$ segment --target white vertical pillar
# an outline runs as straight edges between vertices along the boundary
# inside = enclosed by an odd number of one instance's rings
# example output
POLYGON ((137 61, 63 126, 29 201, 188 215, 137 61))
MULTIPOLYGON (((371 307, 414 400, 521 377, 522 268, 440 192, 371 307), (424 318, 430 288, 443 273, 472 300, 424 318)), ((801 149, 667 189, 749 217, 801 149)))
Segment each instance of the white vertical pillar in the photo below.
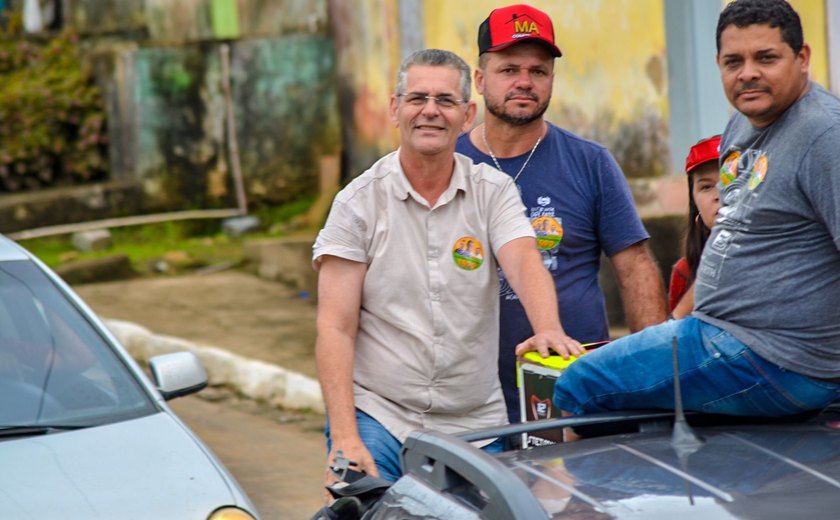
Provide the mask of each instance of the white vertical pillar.
POLYGON ((673 171, 678 174, 684 172, 684 159, 690 147, 699 139, 722 132, 731 112, 720 82, 720 76, 716 63, 716 29, 718 17, 722 7, 720 2, 705 0, 665 0, 665 8, 667 60, 669 85, 669 120, 673 171))
POLYGON ((422 0, 402 0, 398 1, 399 11, 400 35, 400 60, 404 59, 413 52, 424 48, 423 17, 423 11, 422 0))
POLYGON ((826 17, 828 45, 828 62, 830 91, 840 97, 840 1, 836 0, 826 0, 826 17))

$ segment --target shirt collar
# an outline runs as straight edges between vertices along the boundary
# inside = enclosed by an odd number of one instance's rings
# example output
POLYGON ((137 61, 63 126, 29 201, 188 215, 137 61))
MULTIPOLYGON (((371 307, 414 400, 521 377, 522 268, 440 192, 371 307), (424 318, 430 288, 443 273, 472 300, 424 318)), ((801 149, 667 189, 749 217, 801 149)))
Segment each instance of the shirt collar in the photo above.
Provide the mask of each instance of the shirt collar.
MULTIPOLYGON (((459 191, 466 192, 467 188, 466 175, 467 177, 467 164, 464 159, 468 162, 471 160, 467 158, 455 153, 453 174, 448 187, 441 195, 438 201, 437 206, 445 204, 451 201, 459 191)), ((404 201, 413 193, 419 197, 413 189, 405 174, 399 161, 399 148, 390 156, 390 168, 395 175, 394 182, 394 194, 399 200, 404 201)))

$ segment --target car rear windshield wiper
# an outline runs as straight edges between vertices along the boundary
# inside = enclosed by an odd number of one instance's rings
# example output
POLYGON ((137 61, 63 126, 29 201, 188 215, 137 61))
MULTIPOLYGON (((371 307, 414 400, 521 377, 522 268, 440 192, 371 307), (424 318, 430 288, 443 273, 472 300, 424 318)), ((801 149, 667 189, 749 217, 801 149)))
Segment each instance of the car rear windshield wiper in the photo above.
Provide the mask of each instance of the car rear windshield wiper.
POLYGON ((87 427, 83 425, 68 425, 46 424, 35 424, 33 425, 22 425, 0 426, 0 438, 43 435, 65 431, 77 430, 87 427))

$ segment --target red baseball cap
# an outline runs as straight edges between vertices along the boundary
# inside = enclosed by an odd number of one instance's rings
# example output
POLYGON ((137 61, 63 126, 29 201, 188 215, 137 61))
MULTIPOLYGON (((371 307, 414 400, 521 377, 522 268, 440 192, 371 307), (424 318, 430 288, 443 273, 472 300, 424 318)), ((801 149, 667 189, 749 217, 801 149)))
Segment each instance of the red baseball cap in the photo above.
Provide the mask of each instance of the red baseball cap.
POLYGON ((712 137, 700 140, 696 144, 692 146, 686 158, 685 170, 687 174, 699 166, 707 162, 714 161, 718 161, 720 152, 719 150, 721 138, 720 134, 712 137))
POLYGON ((522 4, 518 4, 493 10, 488 17, 479 27, 478 36, 479 55, 488 52, 495 52, 503 50, 514 44, 525 41, 532 41, 544 44, 550 51, 554 57, 562 56, 560 49, 555 45, 553 25, 551 20, 546 13, 528 5, 522 4))

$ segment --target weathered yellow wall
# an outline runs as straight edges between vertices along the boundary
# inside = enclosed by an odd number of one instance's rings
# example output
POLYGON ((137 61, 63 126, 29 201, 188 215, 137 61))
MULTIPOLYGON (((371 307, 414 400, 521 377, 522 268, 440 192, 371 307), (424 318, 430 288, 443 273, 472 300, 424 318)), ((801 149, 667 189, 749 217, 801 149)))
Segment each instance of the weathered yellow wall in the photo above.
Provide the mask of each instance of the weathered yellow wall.
POLYGON ((337 60, 337 78, 344 137, 344 153, 348 176, 353 177, 361 173, 380 157, 399 145, 398 134, 391 124, 388 112, 389 99, 393 91, 400 62, 399 50, 400 36, 397 0, 368 0, 349 2, 341 0, 330 0, 328 4, 337 60))
MULTIPOLYGON (((668 168, 668 109, 665 46, 664 8, 662 0, 566 0, 562 2, 533 0, 530 4, 546 12, 554 21, 556 41, 564 55, 556 61, 553 100, 547 114, 548 119, 583 135, 600 141, 609 147, 629 176, 649 176, 663 174, 668 168)), ((477 28, 491 10, 509 3, 489 0, 466 0, 458 2, 456 10, 448 0, 428 0, 423 3, 426 46, 444 48, 460 54, 474 67, 477 63, 477 28)))
MULTIPOLYGON (((645 177, 662 175, 670 170, 668 80, 663 0, 531 0, 531 4, 547 12, 554 22, 557 43, 565 55, 556 62, 553 100, 547 114, 549 120, 587 137, 600 141, 610 149, 629 177, 645 177)), ((359 173, 379 156, 398 145, 398 136, 387 120, 387 100, 394 86, 394 76, 399 64, 399 37, 398 0, 360 0, 353 2, 329 0, 338 59, 340 94, 345 101, 352 100, 352 111, 342 113, 345 124, 356 125, 345 142, 345 149, 351 160, 351 176, 359 173)), ((448 49, 460 55, 473 67, 477 64, 477 28, 492 9, 512 3, 498 0, 424 0, 422 4, 423 20, 418 20, 418 30, 422 31, 425 46, 448 49)), ((824 0, 790 0, 802 17, 807 42, 812 46, 812 78, 826 86, 828 82, 824 0)), ((727 4, 727 0, 720 0, 721 8, 727 4)))
MULTIPOLYGON (((548 13, 554 22, 557 43, 565 55, 557 63, 554 94, 556 100, 567 100, 574 103, 589 117, 594 117, 606 103, 621 118, 632 116, 639 103, 652 105, 666 113, 668 108, 665 48, 664 7, 662 0, 572 0, 556 1, 534 0, 529 3, 548 13)), ((453 10, 451 0, 427 0, 423 3, 426 46, 449 49, 461 55, 474 67, 477 61, 477 27, 493 9, 509 3, 490 0, 461 0, 453 10)), ((825 0, 789 0, 801 17, 806 40, 812 48, 812 78, 826 86, 828 73, 825 0)))
POLYGON ((811 78, 827 88, 828 88, 828 48, 826 27, 825 0, 789 0, 790 3, 799 14, 802 22, 805 42, 809 44, 812 50, 811 59, 811 78))
MULTIPOLYGON (((620 118, 631 116, 639 104, 652 105, 663 111, 667 110, 665 56, 664 10, 662 0, 565 0, 561 2, 536 0, 529 3, 549 14, 554 22, 556 39, 564 55, 556 64, 554 101, 568 101, 579 107, 587 117, 593 118, 605 105, 609 105, 620 118)), ((450 0, 428 0, 423 3, 426 45, 452 50, 466 59, 472 67, 477 63, 477 28, 492 9, 507 4, 489 0, 466 0, 458 2, 456 10, 450 0)))

